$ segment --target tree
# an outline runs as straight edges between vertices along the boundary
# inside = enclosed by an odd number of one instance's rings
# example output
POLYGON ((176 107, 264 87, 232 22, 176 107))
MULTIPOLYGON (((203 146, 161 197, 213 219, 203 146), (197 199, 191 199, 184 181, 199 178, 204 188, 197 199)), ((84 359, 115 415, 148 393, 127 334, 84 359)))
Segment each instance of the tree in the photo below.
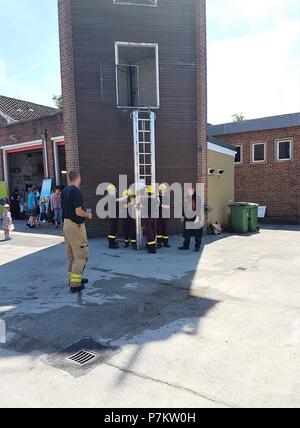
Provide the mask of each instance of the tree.
POLYGON ((53 100, 57 109, 62 110, 63 110, 63 100, 61 94, 60 96, 54 95, 53 98, 53 100))
POLYGON ((236 122, 241 122, 246 120, 246 118, 243 113, 236 113, 232 115, 233 121, 236 122))

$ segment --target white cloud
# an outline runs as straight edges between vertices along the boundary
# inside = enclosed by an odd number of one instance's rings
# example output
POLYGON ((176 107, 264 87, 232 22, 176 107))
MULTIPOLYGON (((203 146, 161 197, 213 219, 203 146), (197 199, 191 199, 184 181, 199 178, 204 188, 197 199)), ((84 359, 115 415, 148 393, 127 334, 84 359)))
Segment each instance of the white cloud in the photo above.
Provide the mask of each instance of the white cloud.
MULTIPOLYGON (((209 45, 209 121, 214 123, 230 121, 233 113, 242 112, 249 118, 288 113, 300 111, 300 20, 286 20, 277 23, 274 28, 261 32, 253 32, 252 35, 213 42, 209 45)), ((264 0, 265 9, 270 6, 269 1, 264 0)), ((273 0, 280 7, 282 0, 273 0)), ((257 3, 257 0, 251 3, 257 3)))
POLYGON ((266 22, 267 23, 274 19, 278 21, 288 15, 292 14, 295 10, 299 11, 299 0, 253 0, 249 1, 233 0, 210 0, 208 3, 208 17, 209 21, 217 21, 221 29, 222 28, 231 27, 233 23, 246 23, 254 26, 262 22, 266 22))

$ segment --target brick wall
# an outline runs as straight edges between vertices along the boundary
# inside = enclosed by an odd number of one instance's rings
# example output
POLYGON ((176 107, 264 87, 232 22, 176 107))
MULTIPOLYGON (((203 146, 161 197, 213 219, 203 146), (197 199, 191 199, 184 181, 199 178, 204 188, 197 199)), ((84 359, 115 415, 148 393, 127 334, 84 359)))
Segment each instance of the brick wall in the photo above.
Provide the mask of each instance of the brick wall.
MULTIPOLYGON (((40 140, 43 132, 47 129, 49 134, 48 141, 48 153, 49 173, 51 178, 55 179, 54 166, 53 145, 52 147, 51 138, 64 135, 62 114, 58 114, 56 115, 39 119, 11 125, 4 127, 0 127, 0 147, 15 144, 18 142, 10 137, 13 136, 17 139, 19 139, 19 143, 25 143, 40 140)), ((0 179, 4 180, 3 165, 3 154, 0 150, 0 179)))
POLYGON ((198 128, 197 134, 198 152, 198 182, 204 184, 204 202, 207 203, 208 194, 207 189, 208 182, 207 177, 208 164, 207 161, 208 154, 207 145, 207 44, 206 11, 206 0, 199 0, 196 2, 197 40, 197 106, 198 128))
POLYGON ((292 128, 287 128, 255 132, 251 132, 239 134, 218 136, 218 138, 232 145, 242 145, 243 149, 243 164, 235 166, 235 184, 236 200, 256 202, 260 204, 268 206, 268 216, 274 220, 292 222, 298 222, 300 219, 300 127, 294 127, 292 128), (279 139, 286 139, 293 138, 293 159, 290 161, 277 161, 276 150, 276 141, 279 139), (259 164, 252 164, 251 147, 254 142, 266 142, 267 146, 266 150, 267 158, 266 162, 259 164))
POLYGON ((66 150, 66 163, 68 171, 75 170, 80 170, 77 125, 76 105, 75 96, 74 73, 73 46, 72 23, 72 0, 58 0, 59 22, 60 48, 61 73, 63 104, 64 124, 64 131, 66 150))

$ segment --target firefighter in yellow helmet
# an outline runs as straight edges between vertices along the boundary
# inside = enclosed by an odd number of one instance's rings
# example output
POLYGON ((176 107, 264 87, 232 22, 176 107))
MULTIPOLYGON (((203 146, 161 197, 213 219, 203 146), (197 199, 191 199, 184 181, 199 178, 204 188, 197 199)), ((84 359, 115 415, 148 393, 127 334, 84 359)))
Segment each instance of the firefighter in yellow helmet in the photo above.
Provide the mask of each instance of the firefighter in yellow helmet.
POLYGON ((108 238, 109 248, 112 249, 117 249, 119 248, 119 244, 117 242, 118 231, 119 215, 119 211, 117 195, 117 190, 115 186, 111 184, 107 187, 108 196, 110 200, 109 203, 109 207, 116 207, 116 212, 112 213, 111 211, 109 214, 109 231, 108 238))
POLYGON ((136 222, 132 215, 134 207, 135 200, 135 196, 133 192, 129 189, 124 191, 122 200, 123 206, 126 210, 126 218, 122 219, 122 226, 124 237, 124 247, 127 248, 131 245, 134 250, 137 246, 136 233, 136 222))
POLYGON ((147 241, 147 249, 150 254, 156 254, 157 250, 157 227, 158 209, 159 201, 155 194, 155 188, 152 186, 147 186, 146 191, 148 196, 147 201, 147 209, 145 221, 145 226, 147 241))
POLYGON ((170 248, 169 241, 169 226, 170 206, 169 195, 167 194, 168 186, 164 183, 159 186, 159 217, 157 223, 157 230, 158 234, 157 238, 158 242, 158 248, 167 247, 165 248, 170 248))

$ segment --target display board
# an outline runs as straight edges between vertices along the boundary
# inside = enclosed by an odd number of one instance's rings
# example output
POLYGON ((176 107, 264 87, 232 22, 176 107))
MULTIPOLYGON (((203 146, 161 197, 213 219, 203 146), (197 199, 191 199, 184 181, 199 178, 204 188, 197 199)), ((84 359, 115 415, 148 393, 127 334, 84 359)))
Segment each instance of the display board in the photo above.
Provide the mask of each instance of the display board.
POLYGON ((0 215, 2 216, 4 209, 4 204, 9 203, 8 197, 8 193, 7 186, 6 182, 2 181, 0 181, 0 215))

